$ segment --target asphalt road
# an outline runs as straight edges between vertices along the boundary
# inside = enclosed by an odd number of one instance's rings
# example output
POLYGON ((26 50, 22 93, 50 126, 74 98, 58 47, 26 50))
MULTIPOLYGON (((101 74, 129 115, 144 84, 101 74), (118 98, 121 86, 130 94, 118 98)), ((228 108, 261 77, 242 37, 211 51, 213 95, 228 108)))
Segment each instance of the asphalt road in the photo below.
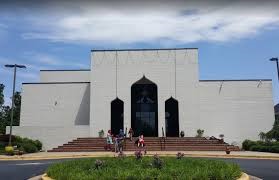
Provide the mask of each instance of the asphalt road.
MULTIPOLYGON (((58 160, 42 160, 22 161, 24 160, 16 161, 0 161, 0 180, 24 180, 37 175, 43 174, 47 167, 52 164, 58 162, 69 160, 70 159, 62 159, 58 160)), ((244 171, 251 175, 256 176, 265 180, 279 180, 279 161, 273 160, 264 160, 242 159, 218 159, 226 161, 238 163, 242 169, 244 171)))

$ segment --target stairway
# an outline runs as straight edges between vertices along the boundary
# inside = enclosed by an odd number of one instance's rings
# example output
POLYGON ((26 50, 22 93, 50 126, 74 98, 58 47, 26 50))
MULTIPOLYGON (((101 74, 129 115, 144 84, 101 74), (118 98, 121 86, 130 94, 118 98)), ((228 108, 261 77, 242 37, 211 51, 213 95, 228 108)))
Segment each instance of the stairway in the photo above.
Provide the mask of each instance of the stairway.
MULTIPOLYGON (((181 138, 177 137, 169 137, 165 138, 157 137, 145 137, 146 150, 149 151, 225 151, 227 146, 231 151, 238 151, 240 150, 238 146, 233 146, 223 142, 219 140, 209 140, 203 137, 199 138, 195 137, 185 137, 181 138)), ((106 142, 106 138, 98 138, 89 137, 85 138, 78 138, 68 143, 48 151, 49 152, 90 152, 105 151, 106 142)), ((138 149, 135 143, 136 138, 131 141, 127 138, 124 142, 124 151, 134 151, 138 149)))

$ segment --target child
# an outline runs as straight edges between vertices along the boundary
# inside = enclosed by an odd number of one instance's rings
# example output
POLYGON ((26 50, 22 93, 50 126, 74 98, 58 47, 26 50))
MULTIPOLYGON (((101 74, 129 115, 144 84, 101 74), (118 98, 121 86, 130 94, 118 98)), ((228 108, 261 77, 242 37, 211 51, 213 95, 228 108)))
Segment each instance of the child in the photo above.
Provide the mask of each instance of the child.
POLYGON ((107 137, 107 149, 111 150, 111 145, 113 144, 112 140, 112 137, 111 130, 108 130, 107 137))
POLYGON ((140 135, 138 142, 138 147, 144 147, 144 139, 143 135, 140 135))

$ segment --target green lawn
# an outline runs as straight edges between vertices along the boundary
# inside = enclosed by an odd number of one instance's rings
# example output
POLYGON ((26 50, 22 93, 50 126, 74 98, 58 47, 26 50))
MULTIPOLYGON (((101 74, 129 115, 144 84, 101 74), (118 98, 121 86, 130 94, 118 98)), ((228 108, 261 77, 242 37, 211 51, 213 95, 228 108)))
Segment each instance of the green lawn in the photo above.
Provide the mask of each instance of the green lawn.
POLYGON ((194 179, 198 180, 207 179, 212 179, 225 180, 236 179, 241 176, 241 171, 238 165, 221 161, 204 159, 188 158, 177 159, 174 157, 160 157, 159 160, 153 157, 144 157, 138 161, 135 157, 116 158, 108 157, 106 158, 93 158, 68 161, 52 165, 48 168, 47 173, 51 178, 58 180, 82 180, 97 179, 95 180, 104 179, 143 179, 160 179, 164 180, 181 179, 194 179))

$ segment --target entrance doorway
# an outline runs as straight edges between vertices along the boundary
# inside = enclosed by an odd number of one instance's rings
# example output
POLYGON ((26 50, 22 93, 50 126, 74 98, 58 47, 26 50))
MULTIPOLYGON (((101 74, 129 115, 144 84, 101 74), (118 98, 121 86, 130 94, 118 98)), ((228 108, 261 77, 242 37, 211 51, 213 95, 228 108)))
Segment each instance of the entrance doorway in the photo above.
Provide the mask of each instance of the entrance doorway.
POLYGON ((111 130, 113 135, 119 134, 120 129, 124 130, 123 129, 123 120, 124 102, 118 98, 115 98, 111 103, 111 130))
POLYGON ((165 118, 166 132, 166 136, 169 137, 179 137, 179 118, 178 101, 172 97, 165 101, 165 118))
POLYGON ((132 85, 131 90, 131 125, 134 131, 134 136, 138 136, 142 134, 145 136, 150 137, 157 137, 158 135, 158 113, 157 90, 157 85, 148 79, 144 76, 143 77, 132 85))

